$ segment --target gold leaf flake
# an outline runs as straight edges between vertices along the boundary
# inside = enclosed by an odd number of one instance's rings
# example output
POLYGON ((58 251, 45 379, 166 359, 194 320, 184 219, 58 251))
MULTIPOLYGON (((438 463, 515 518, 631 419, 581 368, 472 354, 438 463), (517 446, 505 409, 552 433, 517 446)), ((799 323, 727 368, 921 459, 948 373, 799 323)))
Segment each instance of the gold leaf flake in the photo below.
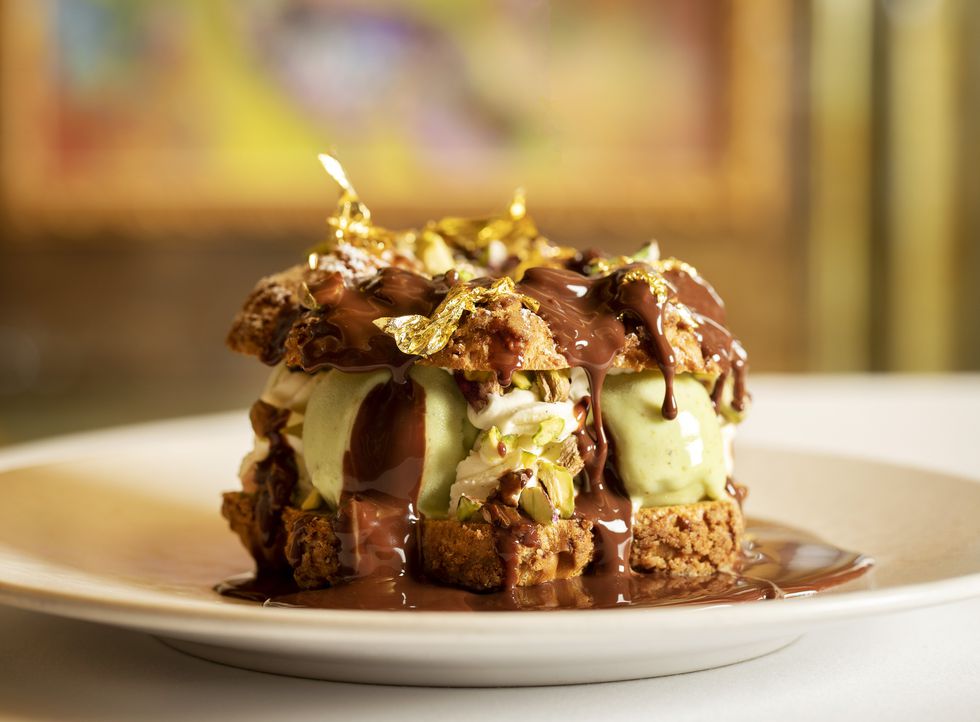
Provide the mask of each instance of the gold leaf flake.
POLYGON ((632 257, 623 255, 611 258, 599 258, 591 262, 586 269, 589 275, 603 276, 607 275, 620 268, 635 262, 632 257))
POLYGON ((536 300, 516 292, 514 281, 509 276, 496 279, 490 286, 472 286, 461 284, 453 287, 431 316, 413 315, 378 318, 373 323, 384 332, 394 338, 399 349, 408 355, 429 356, 438 352, 446 346, 458 327, 464 313, 475 311, 478 305, 503 296, 512 295, 518 298, 528 309, 537 310, 538 304, 536 300))
POLYGON ((694 278, 699 276, 697 269, 691 265, 674 257, 653 261, 649 263, 661 273, 677 271, 683 272, 694 278))
POLYGON ((526 196, 523 189, 517 189, 507 209, 500 214, 481 218, 449 217, 430 222, 422 229, 390 230, 374 224, 370 211, 360 198, 338 159, 333 154, 320 154, 319 159, 325 170, 342 190, 336 209, 326 222, 331 232, 327 239, 314 249, 310 259, 311 268, 318 254, 328 254, 337 250, 340 244, 346 243, 391 262, 398 256, 433 276, 445 270, 450 255, 455 266, 479 265, 476 275, 498 275, 505 272, 518 281, 531 266, 559 266, 576 255, 575 249, 555 245, 539 234, 537 227, 527 212, 526 196), (427 249, 431 250, 435 236, 445 245, 448 254, 422 253, 427 249))
POLYGON ((332 252, 340 242, 345 242, 379 256, 390 248, 399 234, 377 226, 372 222, 370 209, 363 204, 338 159, 331 154, 319 154, 319 159, 325 170, 342 190, 335 212, 327 219, 327 224, 331 231, 330 237, 324 243, 317 247, 311 255, 332 252))
POLYGON ((651 268, 638 265, 632 268, 625 273, 620 281, 624 284, 634 282, 645 282, 649 285, 650 291, 656 298, 659 304, 665 303, 669 294, 669 287, 666 281, 662 275, 651 268))

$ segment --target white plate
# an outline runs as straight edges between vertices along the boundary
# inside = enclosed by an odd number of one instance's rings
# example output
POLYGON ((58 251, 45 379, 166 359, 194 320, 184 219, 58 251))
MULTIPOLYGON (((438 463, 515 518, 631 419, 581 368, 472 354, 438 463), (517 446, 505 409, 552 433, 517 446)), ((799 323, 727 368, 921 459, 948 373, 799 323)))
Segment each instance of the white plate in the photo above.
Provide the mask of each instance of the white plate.
POLYGON ((622 680, 703 669, 748 659, 780 648, 807 631, 835 621, 957 600, 980 593, 980 483, 926 471, 851 459, 757 448, 739 448, 738 477, 750 486, 749 514, 804 528, 840 546, 870 554, 878 562, 871 575, 838 591, 803 599, 777 600, 728 606, 512 613, 369 612, 265 608, 220 597, 210 590, 215 581, 250 568, 250 561, 218 514, 221 490, 234 488, 236 463, 250 441, 245 413, 153 424, 45 442, 0 452, 0 601, 24 608, 146 631, 189 653, 228 664, 266 671, 336 680, 423 685, 532 685, 622 680))

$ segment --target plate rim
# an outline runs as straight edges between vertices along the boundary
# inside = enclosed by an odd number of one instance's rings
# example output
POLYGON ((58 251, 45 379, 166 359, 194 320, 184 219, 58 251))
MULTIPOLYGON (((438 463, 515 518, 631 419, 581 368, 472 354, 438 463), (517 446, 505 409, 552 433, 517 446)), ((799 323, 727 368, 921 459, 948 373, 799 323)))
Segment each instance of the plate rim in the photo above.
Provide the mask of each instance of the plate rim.
MULTIPOLYGON (((58 590, 6 578, 0 566, 0 603, 22 609, 127 628, 135 627, 158 634, 202 634, 235 637, 246 633, 252 638, 347 636, 382 635, 389 639, 433 631, 458 611, 424 611, 330 610, 273 608, 242 602, 220 604, 183 598, 161 591, 134 590, 131 594, 116 593, 107 598, 94 592, 58 590), (404 625, 406 613, 412 615, 413 625, 404 625)), ((511 639, 545 627, 549 634, 560 634, 573 625, 580 635, 582 614, 602 628, 629 615, 631 631, 639 627, 680 632, 706 628, 780 627, 846 620, 873 613, 888 613, 941 605, 980 596, 980 571, 932 581, 779 600, 767 600, 762 604, 739 603, 726 605, 574 610, 542 610, 528 615, 496 610, 464 615, 468 635, 511 639), (503 636, 500 615, 509 615, 503 636), (550 619, 547 625, 540 624, 542 614, 550 619)), ((157 437, 160 433, 198 425, 230 424, 239 421, 239 411, 149 421, 57 436, 0 448, 0 472, 42 463, 56 463, 66 459, 97 455, 99 446, 124 435, 157 437)), ((894 469, 922 471, 966 483, 978 483, 975 479, 919 465, 895 463, 873 457, 748 441, 743 447, 873 464, 894 469)), ((242 421, 243 438, 247 437, 247 425, 242 421)), ((434 643, 438 635, 429 636, 426 643, 434 643)))

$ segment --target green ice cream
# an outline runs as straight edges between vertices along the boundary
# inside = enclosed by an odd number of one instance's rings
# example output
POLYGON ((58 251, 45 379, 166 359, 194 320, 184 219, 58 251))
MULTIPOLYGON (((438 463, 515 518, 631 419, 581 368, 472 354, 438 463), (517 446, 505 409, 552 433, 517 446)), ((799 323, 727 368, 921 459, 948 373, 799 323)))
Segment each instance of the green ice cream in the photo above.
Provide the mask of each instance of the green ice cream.
MULTIPOLYGON (((357 415, 363 401, 371 390, 388 380, 390 372, 347 373, 333 370, 319 375, 307 405, 303 434, 303 445, 306 463, 313 483, 329 507, 334 508, 338 505, 343 485, 343 462, 357 415)), ((455 480, 456 465, 468 454, 477 433, 467 420, 466 403, 451 376, 442 369, 414 366, 409 376, 425 390, 425 431, 426 447, 418 506, 423 514, 430 517, 445 517, 448 513, 450 488, 455 480)))
POLYGON ((617 469, 627 492, 637 508, 692 503, 705 499, 725 499, 726 472, 721 427, 710 397, 704 386, 690 375, 680 375, 675 379, 674 390, 678 408, 677 419, 667 421, 660 415, 666 388, 664 379, 658 371, 609 375, 602 388, 603 422, 614 440, 617 469))

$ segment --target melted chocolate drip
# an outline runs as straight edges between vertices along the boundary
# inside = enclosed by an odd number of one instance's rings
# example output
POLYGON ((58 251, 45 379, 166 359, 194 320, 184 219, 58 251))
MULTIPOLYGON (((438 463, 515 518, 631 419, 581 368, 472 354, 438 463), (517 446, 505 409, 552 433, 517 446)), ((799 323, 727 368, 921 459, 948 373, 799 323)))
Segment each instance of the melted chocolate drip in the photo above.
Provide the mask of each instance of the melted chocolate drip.
POLYGON ((520 551, 522 546, 532 549, 538 548, 540 542, 536 525, 528 520, 518 515, 511 525, 505 526, 495 524, 493 527, 496 551, 504 570, 503 593, 511 593, 518 588, 519 579, 518 574, 520 563, 520 551))
MULTIPOLYGON (((409 271, 389 267, 356 288, 346 287, 340 274, 324 274, 310 283, 310 292, 319 308, 306 312, 292 325, 286 345, 293 344, 302 369, 311 374, 328 367, 355 373, 387 368, 393 380, 371 391, 358 413, 344 467, 344 490, 335 520, 343 576, 355 580, 370 579, 374 587, 406 589, 416 565, 417 498, 424 454, 424 392, 406 376, 416 357, 402 353, 391 338, 372 323, 377 317, 432 313, 459 276, 453 272, 433 280, 409 271)), ((550 328, 559 350, 573 367, 583 368, 589 378, 593 424, 577 433, 588 481, 576 499, 576 514, 592 522, 597 535, 597 552, 591 572, 606 582, 590 581, 595 606, 607 606, 631 599, 636 582, 628 563, 632 538, 632 504, 617 479, 602 418, 601 391, 607 371, 626 347, 628 334, 635 333, 663 373, 666 388, 662 411, 664 418, 675 419, 677 408, 673 390, 676 359, 665 332, 665 306, 672 302, 686 306, 704 358, 715 363, 722 373, 711 396, 718 404, 727 375, 734 374, 734 408, 745 408, 745 353, 724 326, 724 306, 710 285, 679 267, 664 273, 670 293, 659 298, 645 281, 624 282, 624 275, 643 265, 629 265, 602 277, 588 277, 572 270, 538 267, 529 269, 517 290, 539 301, 538 313, 550 328)), ((278 431, 286 417, 260 424, 273 445, 268 459, 257 467, 258 510, 264 545, 282 547, 281 509, 287 504, 296 480, 295 459, 278 431)), ((505 565, 505 587, 515 590, 518 548, 536 543, 527 533, 534 525, 513 522, 520 478, 503 482, 500 493, 509 506, 501 506, 494 526, 498 552, 505 565)), ((513 336, 504 323, 500 333, 491 333, 490 363, 501 384, 508 385, 513 371, 523 365, 524 339, 513 336)), ((480 394, 481 389, 457 375, 461 388, 480 394)))
POLYGON ((743 485, 737 484, 732 477, 728 477, 726 481, 725 490, 736 502, 740 508, 743 506, 744 501, 748 494, 748 489, 743 485))
POLYGON ((381 331, 373 322, 377 318, 418 314, 429 315, 445 295, 454 276, 433 280, 409 271, 391 267, 354 289, 346 287, 339 273, 331 273, 310 284, 310 293, 321 307, 303 315, 290 334, 298 349, 302 369, 308 373, 314 373, 325 368, 335 368, 350 372, 390 369, 397 381, 403 381, 409 367, 417 358, 400 352, 393 338, 381 331))
POLYGON ((408 378, 404 383, 389 382, 378 386, 368 393, 358 412, 351 435, 350 448, 345 456, 343 466, 344 481, 339 510, 333 527, 340 542, 339 556, 342 575, 348 578, 379 578, 388 579, 405 576, 418 566, 417 524, 419 518, 416 505, 421 480, 425 450, 425 393, 421 386, 408 378))
POLYGON ((426 582, 412 577, 385 578, 365 577, 327 590, 301 591, 286 577, 234 577, 216 588, 226 596, 263 602, 269 606, 344 609, 454 611, 514 611, 691 605, 722 605, 761 600, 807 596, 850 582, 865 574, 873 564, 869 558, 824 543, 794 529, 753 521, 749 526, 741 571, 737 574, 720 573, 709 577, 686 578, 632 573, 621 576, 587 576, 528 587, 513 587, 489 594, 479 594, 426 582))
POLYGON ((606 374, 617 356, 625 348, 627 329, 622 317, 627 314, 639 319, 654 344, 653 355, 664 374, 667 383, 663 412, 666 418, 674 418, 677 412, 673 394, 674 354, 664 335, 662 305, 644 282, 623 284, 622 277, 631 266, 604 277, 592 279, 571 271, 543 268, 529 269, 519 289, 539 301, 538 313, 548 325, 560 350, 571 366, 584 368, 589 379, 593 420, 592 434, 579 434, 580 452, 586 467, 588 484, 576 498, 576 512, 593 522, 598 539, 597 557, 593 565, 594 574, 622 576, 629 572, 629 554, 632 537, 632 504, 621 489, 610 488, 605 472, 608 453, 608 442, 602 419, 601 391, 606 374))

